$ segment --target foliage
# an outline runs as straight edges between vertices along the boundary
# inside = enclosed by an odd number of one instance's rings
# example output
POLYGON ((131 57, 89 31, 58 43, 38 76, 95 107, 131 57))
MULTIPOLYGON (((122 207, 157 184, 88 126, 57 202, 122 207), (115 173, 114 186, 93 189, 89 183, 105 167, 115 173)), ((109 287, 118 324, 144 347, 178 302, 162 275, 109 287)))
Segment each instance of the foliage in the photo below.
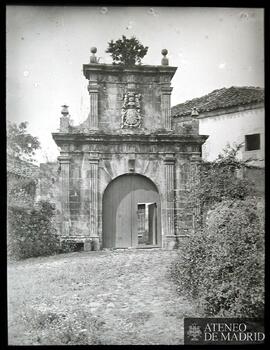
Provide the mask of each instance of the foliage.
POLYGON ((243 200, 249 196, 257 194, 253 184, 250 180, 237 176, 237 172, 241 170, 250 160, 244 161, 238 159, 237 155, 242 146, 243 145, 238 145, 232 146, 228 145, 223 151, 223 153, 219 154, 216 160, 212 162, 202 162, 199 167, 199 175, 198 173, 199 180, 193 185, 189 194, 188 203, 189 208, 198 208, 196 218, 196 222, 200 228, 204 223, 204 219, 209 209, 213 207, 224 200, 236 200, 238 199, 243 200))
POLYGON ((35 154, 36 150, 40 148, 40 143, 37 137, 35 137, 28 133, 27 130, 28 122, 22 122, 18 125, 9 121, 8 123, 7 142, 7 150, 9 155, 24 160, 29 161, 33 161, 33 157, 35 154))
POLYGON ((20 179, 9 177, 7 184, 7 194, 9 205, 10 206, 14 206, 12 205, 19 206, 31 206, 33 203, 35 194, 36 186, 36 182, 34 179, 30 178, 18 178, 20 179))
POLYGON ((53 222, 54 214, 54 205, 46 201, 39 201, 33 209, 28 209, 24 207, 17 207, 13 206, 8 208, 8 256, 12 259, 22 259, 32 257, 55 254, 59 251, 59 239, 53 222))
POLYGON ((201 231, 197 231, 182 247, 176 260, 171 269, 172 276, 178 287, 179 292, 185 292, 190 299, 195 300, 203 313, 208 316, 241 317, 263 317, 264 307, 264 226, 263 213, 258 210, 254 199, 243 200, 228 200, 221 203, 209 214, 206 227, 201 231))
POLYGON ((106 51, 108 53, 110 53, 113 59, 113 64, 122 64, 126 66, 131 66, 137 63, 141 64, 141 60, 147 53, 148 49, 147 45, 145 48, 134 36, 129 39, 123 35, 122 38, 115 41, 111 40, 108 44, 109 45, 106 51))
POLYGON ((241 145, 232 147, 228 146, 224 151, 215 161, 201 164, 198 170, 198 175, 188 197, 188 209, 193 208, 197 224, 187 240, 179 245, 179 254, 171 268, 171 274, 179 291, 183 292, 191 299, 197 301, 198 308, 207 316, 256 317, 263 317, 264 299, 264 213, 262 199, 258 197, 253 184, 249 181, 236 175, 246 163, 236 158, 241 145))

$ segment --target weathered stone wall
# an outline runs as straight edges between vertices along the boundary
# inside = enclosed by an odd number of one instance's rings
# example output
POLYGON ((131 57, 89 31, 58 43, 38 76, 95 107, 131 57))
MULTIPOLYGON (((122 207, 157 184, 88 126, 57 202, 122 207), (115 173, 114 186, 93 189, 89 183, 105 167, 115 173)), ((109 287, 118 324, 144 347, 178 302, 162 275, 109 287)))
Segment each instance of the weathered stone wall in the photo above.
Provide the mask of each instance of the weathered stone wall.
POLYGON ((170 86, 170 81, 176 70, 176 67, 148 66, 137 66, 133 69, 124 69, 120 66, 108 65, 84 65, 84 72, 85 76, 89 81, 90 106, 91 106, 88 120, 81 125, 82 128, 87 128, 87 126, 95 124, 95 128, 106 131, 116 131, 120 129, 121 121, 121 110, 123 106, 124 98, 125 93, 133 91, 141 95, 140 108, 140 112, 142 116, 142 128, 138 129, 129 129, 129 132, 134 133, 164 129, 168 129, 168 119, 170 122, 170 96, 172 89, 170 86), (96 112, 98 116, 97 121, 94 116, 96 112))
POLYGON ((61 196, 62 196, 60 184, 60 170, 58 162, 48 162, 46 163, 41 163, 40 166, 39 176, 36 196, 36 200, 46 200, 51 202, 55 204, 56 214, 56 219, 57 229, 59 233, 61 230, 62 215, 61 210, 61 196))
POLYGON ((199 134, 199 120, 191 116, 186 116, 188 117, 178 118, 172 118, 172 128, 179 134, 199 134))
POLYGON ((264 196, 265 192, 265 170, 264 168, 254 167, 245 167, 243 170, 243 177, 253 182, 256 190, 259 194, 260 195, 264 196))
MULTIPOLYGON (((123 97, 127 87, 127 83, 111 84, 113 83, 108 82, 99 83, 100 87, 99 103, 98 107, 99 113, 99 128, 105 130, 117 130, 120 128, 121 118, 121 110, 123 103, 123 97)), ((161 104, 160 93, 160 87, 157 82, 151 81, 149 76, 137 75, 135 79, 141 82, 135 85, 136 92, 142 95, 141 103, 142 107, 141 111, 143 118, 143 127, 149 131, 163 128, 160 104, 161 104)))

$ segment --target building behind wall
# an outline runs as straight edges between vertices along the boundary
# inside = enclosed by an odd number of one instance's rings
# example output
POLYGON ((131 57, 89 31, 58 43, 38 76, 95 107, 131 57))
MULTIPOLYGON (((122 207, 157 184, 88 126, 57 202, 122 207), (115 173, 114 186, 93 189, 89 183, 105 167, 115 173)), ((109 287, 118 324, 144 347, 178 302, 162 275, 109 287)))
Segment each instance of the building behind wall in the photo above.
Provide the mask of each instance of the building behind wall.
POLYGON ((83 243, 85 249, 144 247, 161 247, 171 249, 192 230, 192 213, 186 212, 185 205, 190 177, 194 176, 201 154, 201 147, 207 136, 199 135, 198 121, 189 122, 189 127, 179 127, 175 129, 172 123, 170 100, 172 90, 171 81, 178 67, 168 66, 168 59, 163 60, 160 66, 140 65, 129 67, 107 64, 98 64, 93 57, 96 50, 92 50, 91 63, 83 65, 83 74, 89 82, 88 87, 90 104, 88 118, 79 126, 71 126, 67 105, 63 107, 59 133, 53 133, 53 138, 61 150, 58 160, 60 169, 61 235, 63 240, 83 243))
POLYGON ((264 158, 265 147, 264 140, 265 136, 264 127, 265 110, 264 105, 264 89, 257 87, 232 87, 215 90, 207 95, 187 101, 172 107, 173 126, 181 125, 185 124, 187 120, 195 118, 199 123, 199 133, 209 135, 209 137, 202 147, 202 158, 207 161, 214 161, 227 145, 242 144, 243 146, 239 153, 239 158, 243 160, 253 159, 244 170, 244 175, 255 182, 257 189, 262 193, 264 189, 264 158))

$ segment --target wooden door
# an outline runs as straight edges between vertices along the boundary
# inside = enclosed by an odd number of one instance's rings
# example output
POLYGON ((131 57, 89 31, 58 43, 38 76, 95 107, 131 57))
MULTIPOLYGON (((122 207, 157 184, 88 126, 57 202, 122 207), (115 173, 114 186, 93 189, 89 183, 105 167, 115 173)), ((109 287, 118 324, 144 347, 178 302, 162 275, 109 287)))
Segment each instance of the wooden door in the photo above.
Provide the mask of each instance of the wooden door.
POLYGON ((154 245, 158 244, 157 243, 157 205, 156 203, 152 203, 148 205, 148 229, 149 235, 148 233, 149 238, 149 242, 154 245))
POLYGON ((102 215, 103 219, 103 248, 110 248, 114 247, 119 248, 135 247, 138 246, 138 233, 141 229, 141 224, 142 216, 138 220, 138 210, 140 203, 156 203, 156 226, 152 230, 156 229, 156 244, 159 244, 160 230, 160 201, 158 192, 155 185, 150 180, 143 176, 132 174, 129 174, 120 176, 111 182, 106 189, 103 196, 103 211, 102 215))

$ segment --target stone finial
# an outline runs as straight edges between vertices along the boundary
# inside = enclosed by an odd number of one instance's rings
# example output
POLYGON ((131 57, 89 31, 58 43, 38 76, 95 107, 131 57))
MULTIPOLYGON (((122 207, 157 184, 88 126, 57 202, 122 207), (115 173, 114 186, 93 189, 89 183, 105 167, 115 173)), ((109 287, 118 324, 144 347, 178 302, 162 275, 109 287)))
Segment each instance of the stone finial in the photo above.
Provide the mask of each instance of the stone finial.
POLYGON ((161 52, 161 53, 164 57, 162 58, 161 63, 163 65, 169 65, 169 61, 167 57, 165 56, 168 54, 168 50, 167 49, 163 49, 161 52))
POLYGON ((95 55, 97 51, 97 48, 96 47, 92 47, 90 50, 92 54, 90 57, 90 63, 95 63, 93 64, 98 63, 97 57, 95 55))
POLYGON ((65 105, 60 106, 62 107, 62 109, 61 113, 64 117, 69 115, 68 106, 64 104, 65 105))
POLYGON ((69 125, 70 120, 69 119, 69 115, 68 106, 66 105, 62 105, 62 109, 61 113, 62 115, 60 119, 60 132, 68 132, 70 123, 69 125))
POLYGON ((194 116, 195 117, 199 115, 199 113, 196 107, 195 107, 193 108, 192 108, 191 112, 191 116, 194 116))

